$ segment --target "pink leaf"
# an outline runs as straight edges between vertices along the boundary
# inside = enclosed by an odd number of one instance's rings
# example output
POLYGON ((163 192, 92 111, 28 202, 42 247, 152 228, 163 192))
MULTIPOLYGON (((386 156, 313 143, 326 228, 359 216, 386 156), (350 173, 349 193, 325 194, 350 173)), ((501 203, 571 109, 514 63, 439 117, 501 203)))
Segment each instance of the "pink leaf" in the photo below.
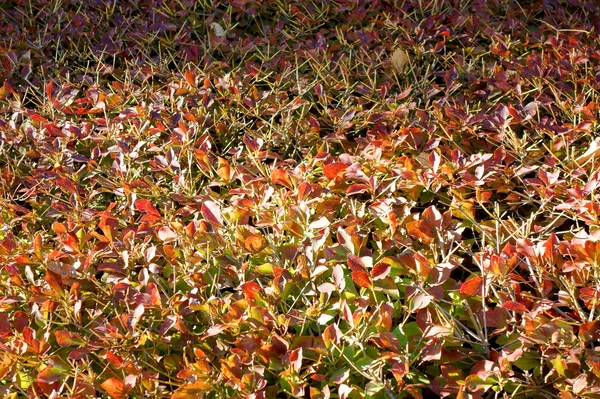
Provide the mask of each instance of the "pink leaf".
POLYGON ((340 289, 338 290, 342 290, 344 289, 346 284, 345 281, 344 274, 342 266, 338 264, 333 268, 332 275, 335 285, 340 289))
POLYGON ((205 201, 202 205, 201 210, 202 214, 207 221, 212 224, 218 226, 222 226, 223 224, 221 213, 219 205, 212 201, 205 201))
POLYGON ((160 240, 166 243, 169 242, 175 241, 177 238, 177 234, 170 228, 166 226, 162 226, 158 231, 157 235, 160 240))

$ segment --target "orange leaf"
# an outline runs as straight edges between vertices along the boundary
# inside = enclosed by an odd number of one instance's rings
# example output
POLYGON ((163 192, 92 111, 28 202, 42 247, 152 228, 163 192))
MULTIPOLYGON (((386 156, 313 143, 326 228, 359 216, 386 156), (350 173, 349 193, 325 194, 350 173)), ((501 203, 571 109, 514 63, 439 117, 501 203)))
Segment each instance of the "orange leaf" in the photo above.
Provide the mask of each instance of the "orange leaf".
POLYGON ((351 277, 352 279, 358 286, 370 289, 373 286, 370 278, 367 272, 363 271, 355 271, 351 273, 351 277))
POLYGON ((218 160, 217 173, 224 181, 229 182, 231 179, 231 167, 229 163, 226 159, 219 157, 218 160))
POLYGON ((258 234, 256 235, 252 235, 247 237, 244 241, 244 246, 249 252, 253 253, 257 253, 263 250, 266 246, 266 241, 263 237, 262 235, 258 234))
POLYGON ((160 217, 160 213, 158 211, 152 204, 149 200, 143 199, 139 199, 135 201, 135 206, 138 211, 153 215, 159 217, 160 217))
POLYGON ((293 189, 293 187, 290 179, 288 174, 284 169, 279 168, 275 168, 270 171, 271 179, 273 183, 282 185, 288 188, 293 189))
POLYGON ((473 296, 474 295, 481 294, 482 283, 483 279, 482 278, 478 276, 468 280, 463 283, 462 284, 460 290, 460 294, 465 295, 473 296))
POLYGON ((258 294, 260 290, 260 286, 254 281, 243 283, 240 287, 246 297, 251 299, 255 299, 256 295, 258 294))
POLYGON ((338 175, 342 174, 347 168, 347 165, 343 164, 344 163, 334 162, 336 163, 331 163, 323 166, 323 172, 326 177, 331 180, 335 179, 338 175))
POLYGON ((75 345, 79 346, 85 344, 85 342, 78 334, 70 332, 66 330, 53 331, 56 338, 57 343, 61 346, 70 346, 75 345))
POLYGON ((128 396, 125 391, 124 383, 118 379, 113 377, 106 380, 100 385, 112 398, 119 399, 124 398, 128 396))
POLYGON ((406 224, 406 229, 409 235, 413 236, 421 241, 425 244, 430 244, 434 242, 431 229, 425 222, 421 220, 410 222, 406 224))
POLYGON ((190 86, 194 87, 196 86, 195 77, 194 73, 189 70, 188 69, 185 73, 185 77, 186 81, 190 86))
POLYGON ((192 384, 186 384, 181 386, 172 394, 171 399, 188 399, 201 398, 204 394, 213 390, 213 387, 209 384, 203 381, 198 380, 192 384))

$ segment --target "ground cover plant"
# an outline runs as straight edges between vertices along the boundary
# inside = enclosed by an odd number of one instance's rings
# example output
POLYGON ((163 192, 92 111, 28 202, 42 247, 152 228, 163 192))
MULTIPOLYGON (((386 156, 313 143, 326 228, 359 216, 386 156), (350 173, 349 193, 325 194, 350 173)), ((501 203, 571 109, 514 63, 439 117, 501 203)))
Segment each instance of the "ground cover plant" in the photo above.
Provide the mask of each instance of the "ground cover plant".
POLYGON ((388 398, 600 398, 600 244, 599 161, 600 11, 595 1, 460 1, 104 0, 22 0, 0 2, 0 396, 4 398, 388 398))

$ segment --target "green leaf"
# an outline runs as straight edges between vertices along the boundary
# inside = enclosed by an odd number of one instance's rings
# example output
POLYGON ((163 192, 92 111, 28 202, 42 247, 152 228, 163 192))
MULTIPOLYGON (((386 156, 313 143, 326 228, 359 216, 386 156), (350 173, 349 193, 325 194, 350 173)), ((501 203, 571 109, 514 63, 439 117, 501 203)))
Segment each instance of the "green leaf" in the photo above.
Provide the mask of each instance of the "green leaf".
POLYGON ((537 366, 539 366, 540 362, 540 360, 535 358, 526 356, 522 356, 514 362, 514 365, 518 367, 523 370, 530 370, 537 366))
POLYGON ((365 387, 365 392, 368 397, 375 395, 379 392, 384 389, 384 384, 380 382, 370 381, 372 382, 367 383, 365 387))

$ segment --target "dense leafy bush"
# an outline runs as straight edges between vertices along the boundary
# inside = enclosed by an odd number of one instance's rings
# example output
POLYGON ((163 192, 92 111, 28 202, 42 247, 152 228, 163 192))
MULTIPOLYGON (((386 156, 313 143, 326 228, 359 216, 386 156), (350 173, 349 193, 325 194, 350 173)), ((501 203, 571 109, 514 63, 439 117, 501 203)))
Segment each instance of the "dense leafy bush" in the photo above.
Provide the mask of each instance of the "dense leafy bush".
POLYGON ((600 10, 594 1, 428 1, 132 0, 31 0, 0 3, 0 393, 1 397, 224 398, 308 397, 313 398, 536 398, 600 397, 600 238, 598 92, 600 88, 600 10))

